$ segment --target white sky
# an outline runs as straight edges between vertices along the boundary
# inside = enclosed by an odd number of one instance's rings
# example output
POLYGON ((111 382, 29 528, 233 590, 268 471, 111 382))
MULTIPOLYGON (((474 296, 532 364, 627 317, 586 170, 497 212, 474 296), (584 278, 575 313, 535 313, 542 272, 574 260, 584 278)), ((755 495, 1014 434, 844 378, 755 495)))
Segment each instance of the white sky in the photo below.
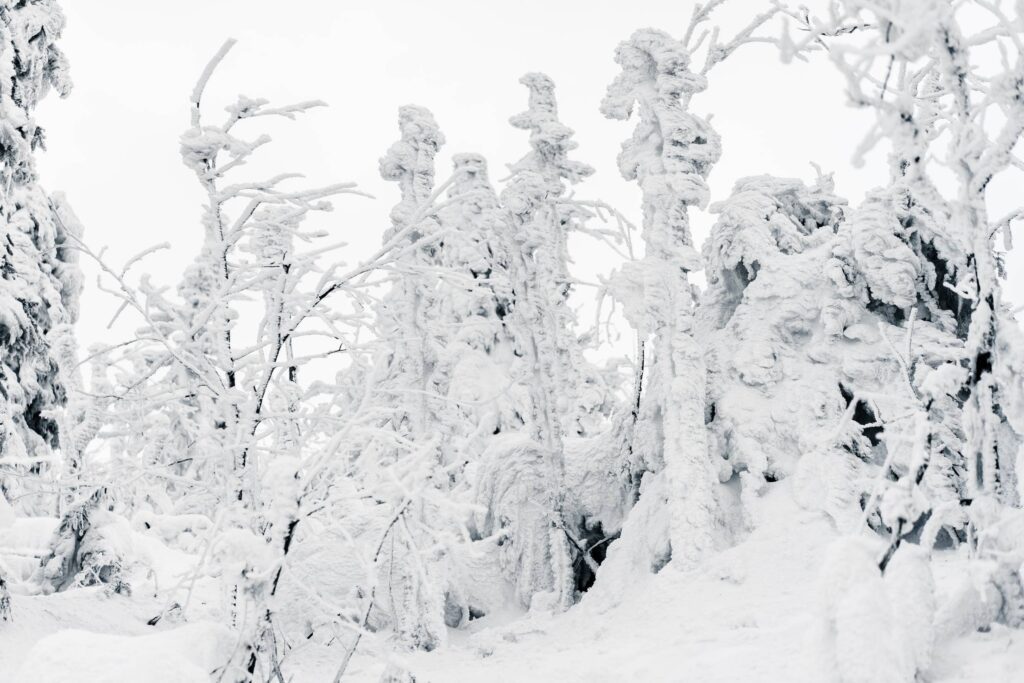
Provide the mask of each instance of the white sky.
MULTIPOLYGON (((453 153, 475 151, 488 157, 494 181, 527 150, 527 134, 508 125, 508 117, 526 108, 526 91, 517 79, 527 71, 543 71, 555 79, 562 121, 577 130, 576 158, 597 168, 597 174, 577 188, 579 198, 602 198, 640 224, 639 191, 619 176, 614 158, 633 125, 604 119, 597 107, 616 71, 613 48, 636 28, 654 26, 678 36, 685 30, 692 2, 643 0, 520 0, 512 4, 466 0, 287 0, 177 0, 173 3, 132 0, 63 0, 68 25, 61 45, 70 58, 76 87, 69 99, 47 98, 36 117, 46 129, 49 149, 39 161, 45 186, 65 191, 86 228, 86 239, 95 250, 108 245, 108 259, 117 265, 151 244, 170 240, 175 248, 146 262, 158 281, 172 283, 199 248, 202 194, 178 155, 178 139, 189 123, 188 98, 199 72, 227 36, 240 41, 208 86, 205 111, 211 120, 221 118, 223 106, 240 93, 281 103, 320 98, 332 106, 271 128, 275 140, 263 165, 252 165, 236 179, 286 171, 304 171, 311 185, 353 180, 378 198, 341 197, 322 225, 350 243, 348 260, 357 262, 378 246, 398 189, 377 176, 377 160, 397 137, 397 107, 411 102, 431 108, 448 140, 437 165, 439 181, 446 177, 453 153)), ((727 197, 736 178, 762 173, 813 179, 811 160, 836 173, 837 191, 856 203, 869 188, 885 180, 884 155, 876 151, 864 169, 852 169, 851 154, 871 120, 869 113, 847 109, 839 75, 826 63, 782 65, 769 46, 751 46, 712 71, 710 91, 694 100, 695 111, 714 114, 713 124, 724 139, 724 156, 710 178, 712 201, 727 197)), ((124 330, 104 330, 115 304, 94 286, 96 268, 86 263, 88 278, 79 333, 83 347, 94 341, 117 341, 124 330)), ((617 261, 606 249, 578 243, 574 255, 581 278, 612 269, 617 261)), ((716 15, 726 32, 744 25, 761 2, 734 0, 716 15)), ((1024 302, 1024 257, 1019 250, 1010 256, 1010 299, 1024 302)), ((694 220, 699 244, 714 218, 698 214, 694 220)), ((1005 187, 1001 199, 1020 197, 1018 187, 1005 187)))

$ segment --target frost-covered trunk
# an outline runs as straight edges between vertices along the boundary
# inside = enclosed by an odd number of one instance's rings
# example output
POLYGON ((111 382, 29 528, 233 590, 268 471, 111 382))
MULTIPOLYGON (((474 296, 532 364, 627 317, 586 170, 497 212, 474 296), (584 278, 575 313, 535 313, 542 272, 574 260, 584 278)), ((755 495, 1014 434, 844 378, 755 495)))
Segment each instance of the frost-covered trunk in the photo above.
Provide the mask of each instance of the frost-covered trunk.
MULTIPOLYGON (((537 523, 516 529, 511 543, 519 549, 520 561, 510 564, 522 601, 528 605, 534 593, 550 590, 554 592, 562 609, 567 608, 573 601, 572 577, 556 569, 565 564, 569 549, 563 532, 562 505, 562 483, 564 476, 564 443, 558 397, 559 388, 566 386, 557 351, 556 330, 552 324, 553 312, 545 300, 550 283, 537 269, 542 258, 535 258, 545 243, 530 245, 528 238, 513 244, 512 268, 513 316, 517 346, 529 374, 521 380, 529 386, 530 412, 526 424, 531 445, 508 455, 522 470, 516 480, 530 478, 532 496, 513 502, 514 507, 537 507, 541 518, 537 523), (531 450, 534 457, 522 457, 531 450)), ((514 235, 532 235, 558 229, 543 186, 530 185, 538 176, 524 177, 520 174, 502 194, 503 203, 513 216, 510 227, 514 235)), ((485 481, 492 486, 513 487, 491 479, 501 474, 494 470, 485 481)), ((488 501, 492 515, 501 509, 492 498, 488 501)), ((497 460, 491 467, 500 466, 497 460)), ((522 514, 517 511, 503 514, 522 514)))
POLYGON ((951 15, 938 26, 937 47, 940 81, 952 98, 950 155, 957 158, 958 197, 951 210, 951 224, 968 249, 966 261, 969 280, 964 285, 971 304, 965 351, 967 356, 967 381, 964 388, 969 394, 965 404, 964 425, 967 462, 970 473, 969 485, 971 493, 994 496, 1005 504, 1021 504, 1017 494, 1017 475, 1014 466, 1021 433, 1015 443, 1002 434, 1006 417, 1001 407, 996 369, 1008 361, 998 356, 1007 351, 1000 342, 1000 328, 1003 322, 1001 287, 994 241, 994 231, 989 222, 987 192, 991 179, 1010 165, 1010 156, 1024 130, 1024 88, 1020 80, 1024 74, 1024 52, 1018 50, 1015 63, 1004 62, 1006 70, 1001 79, 1015 79, 1016 85, 1008 87, 998 80, 989 95, 998 102, 1006 119, 994 140, 988 140, 978 113, 986 106, 978 104, 968 82, 971 65, 970 49, 955 18, 951 15))
POLYGON ((545 236, 559 229, 546 188, 536 176, 521 176, 512 181, 502 195, 503 203, 513 216, 509 231, 513 236, 511 265, 512 289, 514 295, 513 316, 520 352, 531 375, 527 382, 530 388, 531 410, 527 424, 531 438, 550 452, 555 473, 561 471, 563 433, 559 408, 559 388, 567 386, 564 366, 559 359, 555 314, 548 299, 553 277, 549 270, 551 241, 545 236))

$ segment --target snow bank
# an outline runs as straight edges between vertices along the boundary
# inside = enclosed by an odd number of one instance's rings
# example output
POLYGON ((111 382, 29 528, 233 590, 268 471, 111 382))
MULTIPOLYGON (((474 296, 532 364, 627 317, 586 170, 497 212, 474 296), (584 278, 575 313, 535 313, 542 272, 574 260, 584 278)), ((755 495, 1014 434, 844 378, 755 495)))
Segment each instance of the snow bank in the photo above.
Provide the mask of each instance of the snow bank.
POLYGON ((233 639, 227 628, 211 623, 197 623, 170 630, 142 636, 107 635, 80 630, 65 630, 44 638, 33 647, 12 683, 64 683, 71 680, 93 683, 124 683, 128 681, 146 681, 150 683, 204 683, 211 680, 210 674, 224 662, 223 653, 231 650, 233 639))

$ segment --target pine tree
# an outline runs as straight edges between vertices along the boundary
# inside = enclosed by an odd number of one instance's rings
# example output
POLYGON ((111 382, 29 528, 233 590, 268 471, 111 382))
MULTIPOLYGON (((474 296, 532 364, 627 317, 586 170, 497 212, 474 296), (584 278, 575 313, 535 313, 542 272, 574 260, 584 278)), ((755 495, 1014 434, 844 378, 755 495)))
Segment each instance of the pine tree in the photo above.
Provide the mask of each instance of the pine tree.
MULTIPOLYGON (((44 148, 45 134, 32 117, 36 106, 52 86, 63 97, 71 90, 67 61, 56 43, 64 27, 64 16, 54 0, 32 0, 0 5, 0 132, 0 220, 4 227, 4 248, 0 255, 0 274, 3 283, 0 307, 0 496, 11 500, 17 510, 31 514, 58 512, 62 497, 58 483, 61 471, 56 453, 60 445, 61 410, 68 398, 59 353, 55 352, 53 334, 76 321, 81 280, 74 252, 81 230, 61 195, 49 195, 38 183, 34 157, 36 150, 44 148)), ((0 621, 10 614, 10 602, 5 579, 0 575, 0 621)))
POLYGON ((600 108, 605 117, 627 121, 636 110, 639 120, 632 138, 623 143, 617 162, 623 178, 636 181, 643 192, 643 233, 645 253, 641 261, 627 263, 616 277, 626 315, 638 334, 641 365, 637 373, 635 425, 622 431, 632 437, 630 469, 638 480, 644 471, 663 473, 670 506, 670 536, 674 565, 690 568, 713 550, 718 505, 716 491, 719 472, 706 435, 706 371, 702 341, 695 337, 694 311, 697 297, 687 275, 702 268, 701 255, 695 250, 689 222, 689 208, 706 206, 709 197, 706 179, 721 155, 721 139, 707 119, 691 112, 691 99, 708 87, 707 73, 741 47, 752 42, 773 42, 770 38, 754 36, 756 31, 783 9, 778 5, 756 16, 728 42, 719 42, 719 29, 697 32, 724 0, 713 0, 695 6, 687 30, 681 41, 655 29, 640 29, 617 48, 615 57, 622 70, 610 86, 600 108), (700 67, 694 61, 702 52, 700 67))
POLYGON ((381 426, 399 438, 376 439, 369 447, 375 458, 364 458, 363 467, 382 470, 397 463, 412 476, 404 482, 412 497, 395 501, 402 523, 389 526, 385 555, 377 571, 390 607, 393 628, 401 648, 433 650, 446 640, 441 582, 423 562, 412 528, 438 521, 427 502, 436 488, 435 476, 442 465, 442 439, 446 437, 440 397, 435 393, 437 383, 433 374, 445 341, 438 316, 443 314, 435 274, 441 266, 442 233, 434 208, 435 157, 445 139, 431 113, 424 108, 408 104, 399 109, 400 138, 380 161, 381 177, 399 183, 402 199, 391 211, 392 227, 385 234, 385 243, 399 244, 391 289, 381 299, 376 316, 380 349, 369 381, 375 404, 387 410, 381 426))
POLYGON ((565 269, 565 224, 558 201, 565 191, 562 177, 576 181, 592 173, 592 169, 566 160, 565 153, 576 145, 570 139, 572 132, 556 120, 552 85, 545 75, 531 74, 521 80, 530 87, 530 111, 510 119, 518 127, 532 127, 531 144, 533 152, 512 167, 513 175, 502 195, 502 203, 512 216, 508 249, 511 255, 516 329, 519 351, 526 359, 527 367, 532 374, 531 411, 528 426, 532 439, 551 452, 556 463, 561 459, 564 405, 559 407, 559 387, 568 387, 571 364, 565 356, 566 321, 563 308, 570 284, 565 269))
POLYGON ((637 104, 640 120, 632 140, 624 142, 618 163, 624 179, 637 181, 643 192, 643 236, 646 250, 644 258, 631 273, 638 279, 643 299, 642 316, 632 321, 644 339, 654 337, 646 349, 645 387, 640 406, 644 444, 638 451, 647 469, 666 471, 672 503, 672 556, 682 567, 696 562, 711 549, 715 502, 713 486, 717 476, 708 452, 704 423, 706 373, 702 353, 693 335, 694 294, 686 274, 702 267, 689 227, 688 208, 707 204, 705 179, 721 153, 719 137, 706 121, 686 111, 690 97, 707 87, 703 76, 689 71, 690 54, 684 44, 657 30, 640 30, 617 48, 616 59, 622 68, 601 106, 605 116, 627 121, 637 104))
POLYGON ((429 330, 427 317, 433 315, 434 294, 431 281, 422 271, 437 265, 440 227, 433 212, 435 156, 445 140, 432 114, 422 107, 407 105, 399 110, 399 125, 402 136, 380 160, 381 177, 399 183, 402 199, 391 211, 392 227, 385 234, 385 242, 397 241, 403 246, 403 253, 396 265, 396 280, 381 303, 378 315, 380 338, 396 341, 395 349, 387 349, 378 384, 396 410, 390 420, 392 427, 405 435, 425 435, 432 406, 427 391, 431 366, 436 361, 437 345, 429 330))
POLYGON ((458 154, 453 156, 453 174, 447 202, 438 209, 438 220, 445 234, 439 244, 439 296, 438 331, 443 337, 431 383, 433 392, 444 398, 445 415, 439 427, 450 431, 442 447, 446 463, 477 463, 493 435, 519 431, 528 412, 526 390, 515 382, 515 374, 519 361, 515 354, 511 311, 512 303, 509 256, 506 243, 507 221, 488 177, 486 160, 478 154, 458 154))
POLYGON ((7 76, 0 81, 0 162, 0 217, 5 227, 6 248, 2 254, 3 298, 1 305, 3 364, 0 373, 3 400, 0 409, 0 491, 17 501, 17 508, 30 512, 53 511, 56 499, 38 477, 53 479, 60 467, 51 467, 58 442, 58 414, 68 391, 61 381, 59 363, 51 349, 50 331, 75 321, 81 277, 73 256, 79 228, 59 195, 49 196, 38 184, 33 154, 44 145, 44 131, 33 121, 33 110, 52 85, 63 97, 71 88, 66 59, 56 44, 65 22, 57 3, 47 0, 9 4, 0 9, 2 67, 7 76), (23 476, 8 478, 2 472, 11 469, 23 476))
POLYGON ((575 521, 564 515, 565 435, 568 426, 579 432, 583 413, 578 394, 585 371, 580 345, 573 329, 575 320, 567 300, 573 283, 567 268, 567 237, 586 214, 565 200, 566 182, 576 183, 594 172, 590 167, 567 157, 576 146, 572 130, 558 120, 553 81, 545 75, 531 72, 520 80, 529 90, 528 110, 509 119, 513 126, 531 131, 529 153, 511 167, 512 175, 500 198, 507 217, 504 246, 509 256, 512 299, 511 315, 516 352, 521 358, 519 384, 528 387, 530 406, 522 436, 495 444, 483 469, 479 494, 488 511, 483 530, 486 534, 502 532, 509 536, 501 552, 502 565, 523 606, 529 606, 541 594, 562 610, 574 602, 574 589, 569 539, 575 521))

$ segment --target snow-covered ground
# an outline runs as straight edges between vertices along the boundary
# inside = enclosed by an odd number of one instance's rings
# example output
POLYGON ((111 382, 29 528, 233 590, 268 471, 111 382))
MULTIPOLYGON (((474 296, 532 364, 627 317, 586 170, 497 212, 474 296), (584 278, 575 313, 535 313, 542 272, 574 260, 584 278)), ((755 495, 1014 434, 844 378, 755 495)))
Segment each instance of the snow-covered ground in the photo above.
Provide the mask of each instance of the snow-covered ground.
MULTIPOLYGON (((830 679, 819 658, 818 576, 826 549, 837 536, 826 516, 799 509, 784 483, 773 487, 761 502, 761 526, 735 546, 716 555, 700 569, 683 573, 671 565, 615 594, 597 589, 564 614, 512 612, 473 620, 465 630, 452 631, 449 644, 440 650, 402 656, 389 652, 387 636, 364 638, 344 680, 377 682, 387 660, 396 662, 422 680, 441 683, 557 681, 564 682, 673 681, 725 682, 758 681, 816 682, 830 679)), ((142 579, 131 599, 92 588, 79 588, 48 596, 14 596, 14 621, 0 627, 0 669, 12 683, 165 681, 172 682, 217 680, 214 672, 233 644, 228 630, 200 617, 210 615, 217 587, 207 578, 194 590, 191 623, 146 623, 165 606, 167 588, 187 572, 195 557, 169 549, 152 536, 134 533, 135 545, 160 573, 140 565, 135 574, 142 579)), ((1020 681, 1024 667, 1024 639, 1019 632, 996 625, 991 630, 939 644, 927 680, 936 683, 994 683, 1020 681)), ((285 673, 298 682, 331 680, 344 653, 343 643, 296 642, 283 663, 285 673)), ((940 606, 943 596, 943 571, 936 571, 940 606)))

